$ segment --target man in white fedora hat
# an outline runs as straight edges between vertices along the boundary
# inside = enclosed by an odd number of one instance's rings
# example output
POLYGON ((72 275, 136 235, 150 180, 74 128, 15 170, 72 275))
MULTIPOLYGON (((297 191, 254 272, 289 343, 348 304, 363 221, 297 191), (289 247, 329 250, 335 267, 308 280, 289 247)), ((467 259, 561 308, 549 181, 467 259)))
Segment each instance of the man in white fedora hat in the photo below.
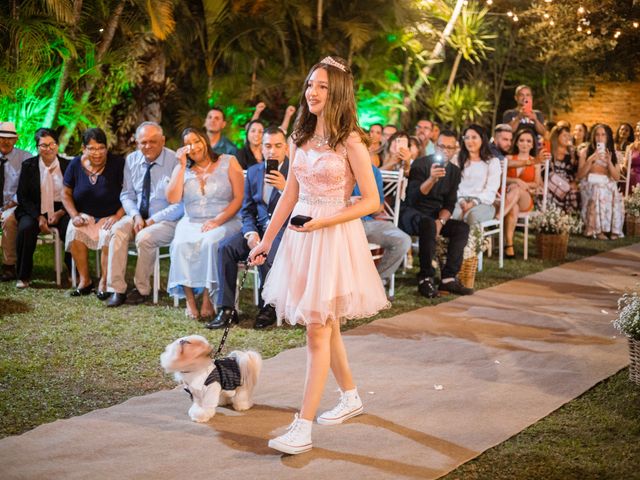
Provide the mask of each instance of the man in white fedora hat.
POLYGON ((0 203, 0 218, 2 230, 1 244, 3 256, 3 264, 0 276, 0 281, 13 281, 16 277, 15 267, 17 259, 16 249, 17 223, 13 212, 17 204, 16 194, 22 162, 33 156, 28 152, 15 147, 18 137, 14 122, 0 122, 0 185, 2 189, 2 195, 0 203))

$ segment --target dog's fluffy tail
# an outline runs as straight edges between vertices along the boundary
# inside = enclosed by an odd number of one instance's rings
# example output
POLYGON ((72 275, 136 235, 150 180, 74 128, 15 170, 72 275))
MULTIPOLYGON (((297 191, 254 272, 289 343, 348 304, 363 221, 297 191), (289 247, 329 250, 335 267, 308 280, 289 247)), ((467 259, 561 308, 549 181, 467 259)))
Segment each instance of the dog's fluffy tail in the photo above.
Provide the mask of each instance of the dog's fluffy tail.
POLYGON ((252 392, 256 385, 259 377, 262 366, 262 359, 260 354, 254 351, 234 351, 229 354, 229 356, 235 359, 239 366, 243 385, 247 387, 248 391, 252 392))

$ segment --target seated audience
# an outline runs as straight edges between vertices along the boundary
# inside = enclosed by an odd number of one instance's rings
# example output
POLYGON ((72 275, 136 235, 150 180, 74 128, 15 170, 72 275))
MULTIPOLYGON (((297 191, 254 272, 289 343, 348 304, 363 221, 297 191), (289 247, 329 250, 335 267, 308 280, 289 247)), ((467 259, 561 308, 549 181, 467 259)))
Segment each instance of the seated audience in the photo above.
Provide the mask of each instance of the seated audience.
POLYGON ((434 142, 430 139, 433 133, 433 129, 434 125, 432 121, 426 119, 422 119, 417 122, 415 129, 415 136, 420 140, 421 144, 421 152, 420 156, 426 155, 424 156, 432 155, 435 151, 434 146, 434 142))
POLYGON ((629 181, 629 192, 631 192, 635 186, 640 184, 640 121, 636 125, 634 142, 629 145, 628 146, 625 153, 625 174, 630 176, 629 181))
POLYGON ((414 136, 410 136, 409 139, 409 147, 411 155, 411 159, 410 163, 412 164, 417 158, 421 156, 421 144, 418 138, 414 136))
POLYGON ((514 133, 523 125, 534 129, 537 134, 545 136, 544 116, 541 111, 533 109, 533 97, 531 88, 526 85, 519 85, 515 91, 515 99, 517 103, 517 107, 513 109, 504 112, 502 122, 510 125, 514 133))
POLYGON ((434 122, 432 122, 433 126, 432 131, 430 138, 431 142, 434 144, 436 143, 440 133, 441 129, 439 124, 434 122))
POLYGON ((592 129, 589 147, 580 153, 577 178, 580 182, 580 187, 582 206, 581 210, 585 236, 606 240, 606 233, 610 233, 610 239, 616 239, 623 236, 622 231, 624 220, 624 208, 622 195, 617 187, 617 182, 620 178, 620 165, 616 155, 612 129, 606 124, 597 124, 592 129))
POLYGON ((533 210, 535 194, 542 185, 541 165, 537 163, 538 148, 534 132, 528 128, 523 128, 516 132, 511 153, 508 158, 507 183, 507 191, 505 200, 504 219, 505 238, 504 257, 510 259, 515 258, 514 245, 513 239, 519 214, 533 210))
POLYGON ((576 151, 576 155, 578 155, 582 149, 587 148, 589 143, 589 130, 586 124, 582 123, 577 123, 573 129, 573 135, 572 142, 574 147, 576 151))
MULTIPOLYGON (((384 283, 387 283, 403 261, 406 254, 411 247, 411 237, 394 225, 393 221, 376 219, 374 215, 369 215, 362 218, 364 229, 369 243, 374 243, 381 246, 383 253, 382 257, 376 266, 378 272, 384 283)), ((378 189, 380 200, 380 212, 384 207, 384 189, 382 176, 378 168, 372 165, 374 175, 378 189)), ((357 184, 352 195, 359 198, 362 195, 357 184)))
POLYGON ((207 133, 209 143, 216 154, 220 154, 237 155, 238 148, 222 133, 226 125, 225 114, 221 107, 214 106, 208 113, 205 120, 204 127, 207 133))
POLYGON ((382 132, 382 147, 384 148, 390 137, 398 131, 398 128, 394 125, 388 124, 383 127, 382 132))
POLYGON ((247 170, 251 166, 262 162, 262 154, 261 149, 264 126, 260 120, 251 120, 246 127, 246 138, 244 146, 237 151, 237 160, 243 170, 247 170))
POLYGON ((124 168, 124 183, 120 199, 126 215, 113 226, 109 249, 107 292, 98 291, 98 298, 103 299, 109 298, 107 307, 117 307, 125 303, 135 305, 148 301, 151 291, 150 277, 154 268, 157 248, 169 245, 173 239, 177 222, 183 214, 182 204, 170 204, 167 200, 165 191, 177 162, 174 152, 166 147, 162 128, 156 122, 144 122, 137 128, 135 136, 138 149, 127 156, 124 168), (134 280, 135 288, 127 294, 127 284, 125 279, 129 245, 134 240, 137 253, 134 280))
POLYGON ((0 122, 0 187, 2 194, 0 201, 0 225, 3 231, 0 239, 3 255, 3 265, 0 274, 0 281, 11 281, 16 279, 16 264, 17 260, 16 247, 16 240, 18 225, 14 213, 17 202, 16 195, 22 163, 33 155, 26 151, 14 147, 18 140, 17 132, 13 122, 0 122))
POLYGON ((371 125, 369 129, 369 137, 370 141, 369 150, 370 157, 374 165, 378 167, 380 166, 381 160, 380 155, 383 148, 382 139, 382 125, 377 123, 371 125))
POLYGON ((409 147, 410 139, 409 135, 406 132, 398 131, 391 136, 385 146, 382 166, 379 168, 382 170, 403 170, 405 176, 408 176, 411 163, 411 152, 409 147))
POLYGON ((500 185, 501 175, 501 168, 500 161, 492 153, 489 147, 489 140, 483 128, 478 125, 470 125, 463 132, 460 152, 458 154, 458 164, 461 171, 461 179, 457 192, 457 202, 451 218, 457 220, 462 220, 471 226, 494 218, 495 212, 494 202, 500 185))
MULTIPOLYGON (((17 288, 24 288, 29 286, 33 268, 33 258, 39 233, 51 233, 50 228, 55 227, 58 231, 62 242, 64 243, 69 219, 62 203, 63 175, 69 163, 67 159, 58 156, 58 137, 55 131, 47 128, 41 128, 35 132, 35 141, 39 155, 28 159, 23 162, 17 192, 18 204, 15 211, 15 216, 18 222, 17 249, 17 288)), ((71 257, 66 253, 65 260, 69 273, 71 270, 71 257)))
POLYGON ((184 202, 184 216, 178 223, 170 249, 169 294, 187 299, 186 315, 194 319, 212 317, 214 313, 212 298, 218 286, 217 261, 219 243, 241 230, 241 222, 237 215, 242 203, 244 182, 242 170, 234 156, 224 154, 218 155, 212 150, 205 135, 197 129, 187 128, 182 133, 183 146, 177 150, 176 155, 179 163, 175 168, 167 189, 167 200, 172 203, 184 202), (201 309, 197 308, 195 295, 202 293, 201 309))
POLYGON ((503 161, 510 151, 511 151, 513 139, 513 131, 510 125, 506 124, 498 124, 494 129, 494 135, 489 147, 491 149, 492 155, 503 161))
POLYGON ((446 263, 441 272, 440 290, 463 295, 472 294, 473 290, 463 286, 456 277, 462 264, 463 254, 469 235, 469 226, 463 222, 450 219, 455 206, 457 189, 460 182, 460 169, 450 161, 456 149, 456 138, 454 132, 443 130, 440 135, 436 147, 446 161, 444 167, 434 161, 436 156, 419 157, 414 163, 410 171, 406 201, 401 211, 400 226, 407 234, 419 236, 419 248, 420 270, 418 274, 418 292, 429 299, 439 297, 435 282, 435 271, 433 264, 436 251, 436 242, 438 234, 449 238, 446 263))
POLYGON ((64 176, 63 205, 71 219, 68 226, 66 240, 66 250, 70 251, 80 278, 77 288, 71 292, 71 296, 89 295, 93 290, 94 285, 90 275, 88 259, 88 250, 101 250, 101 274, 97 292, 105 292, 107 286, 109 246, 113 226, 125 215, 120 200, 123 180, 124 159, 108 151, 106 134, 100 128, 90 128, 83 133, 83 153, 72 160, 66 170, 64 176))
MULTIPOLYGON (((224 328, 232 316, 235 302, 236 282, 238 271, 238 262, 246 260, 251 249, 259 243, 266 229, 286 183, 289 166, 289 161, 286 155, 288 149, 285 134, 277 127, 270 127, 265 130, 262 140, 262 149, 264 158, 278 161, 279 169, 266 175, 266 162, 250 167, 247 171, 247 177, 244 184, 244 195, 241 212, 242 230, 234 235, 226 238, 219 246, 218 255, 218 275, 220 286, 217 297, 218 315, 205 326, 211 329, 224 328)), ((261 292, 260 293, 260 309, 254 325, 256 329, 266 328, 276 322, 276 314, 273 306, 263 304, 261 292)), ((277 252, 279 244, 286 227, 286 223, 274 240, 265 263, 258 267, 262 286, 277 252)))
POLYGON ((549 180, 548 201, 554 203, 562 210, 568 213, 578 212, 580 195, 578 185, 576 180, 577 166, 577 158, 573 147, 571 134, 569 128, 565 126, 556 126, 551 132, 550 136, 551 154, 551 159, 549 169, 549 180), (558 175, 567 184, 554 183, 554 175, 558 175), (568 190, 565 189, 565 185, 569 186, 568 190))
POLYGON ((633 127, 628 123, 621 123, 616 132, 614 142, 616 151, 625 152, 627 147, 634 142, 635 138, 634 137, 633 127))

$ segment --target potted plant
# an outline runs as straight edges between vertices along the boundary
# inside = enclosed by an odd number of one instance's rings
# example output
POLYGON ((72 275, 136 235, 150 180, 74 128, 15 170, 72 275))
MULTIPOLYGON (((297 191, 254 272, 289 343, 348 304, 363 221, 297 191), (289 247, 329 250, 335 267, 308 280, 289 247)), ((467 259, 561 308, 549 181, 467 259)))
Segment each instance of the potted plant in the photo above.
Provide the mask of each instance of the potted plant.
POLYGON ((640 236, 640 185, 635 185, 631 194, 624 200, 625 209, 625 226, 626 234, 630 236, 640 236))
POLYGON ((640 296, 637 291, 630 293, 625 293, 618 301, 618 317, 613 321, 614 327, 628 338, 629 345, 630 359, 629 375, 631 380, 635 383, 640 385, 640 296))
POLYGON ((471 227, 467 243, 463 252, 463 262, 458 277, 461 283, 468 288, 474 288, 475 277, 478 265, 478 255, 482 252, 487 251, 491 242, 488 237, 483 237, 481 229, 476 225, 471 227))
POLYGON ((548 260, 562 260, 566 257, 569 237, 569 233, 579 233, 582 229, 582 222, 580 218, 566 213, 552 202, 545 210, 531 216, 530 224, 532 229, 538 232, 536 236, 536 243, 538 255, 543 259, 548 260))

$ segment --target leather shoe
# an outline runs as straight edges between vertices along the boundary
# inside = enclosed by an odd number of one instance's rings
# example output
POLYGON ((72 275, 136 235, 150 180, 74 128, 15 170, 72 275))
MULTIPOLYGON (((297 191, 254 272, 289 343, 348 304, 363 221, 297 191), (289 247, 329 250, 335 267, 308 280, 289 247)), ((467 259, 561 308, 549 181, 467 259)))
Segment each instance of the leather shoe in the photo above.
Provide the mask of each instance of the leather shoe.
POLYGON ((127 294, 126 303, 128 305, 138 305, 147 302, 149 299, 149 295, 142 295, 135 287, 131 292, 127 294))
POLYGON ((276 322, 277 318, 275 308, 271 305, 265 305, 260 311, 256 317, 256 321, 254 327, 256 329, 263 329, 268 327, 272 325, 276 322))
POLYGON ((94 289, 94 285, 93 282, 88 285, 84 287, 75 289, 70 292, 70 296, 75 297, 84 296, 88 295, 92 293, 94 289))
POLYGON ((112 292, 105 291, 101 290, 99 290, 96 292, 96 296, 99 300, 103 300, 102 301, 107 299, 112 296, 112 292))
POLYGON ((427 298, 437 298, 440 296, 437 289, 435 288, 434 281, 433 277, 425 277, 418 280, 418 290, 421 295, 427 298))
POLYGON ((205 325, 206 328, 211 329, 217 329, 224 328, 227 324, 229 322, 237 324, 239 323, 238 317, 234 310, 229 308, 222 308, 218 313, 216 317, 205 325))
POLYGON ((124 304, 126 300, 127 297, 125 293, 119 293, 115 292, 117 293, 113 293, 111 297, 107 303, 107 307, 111 307, 113 308, 118 307, 124 304))

